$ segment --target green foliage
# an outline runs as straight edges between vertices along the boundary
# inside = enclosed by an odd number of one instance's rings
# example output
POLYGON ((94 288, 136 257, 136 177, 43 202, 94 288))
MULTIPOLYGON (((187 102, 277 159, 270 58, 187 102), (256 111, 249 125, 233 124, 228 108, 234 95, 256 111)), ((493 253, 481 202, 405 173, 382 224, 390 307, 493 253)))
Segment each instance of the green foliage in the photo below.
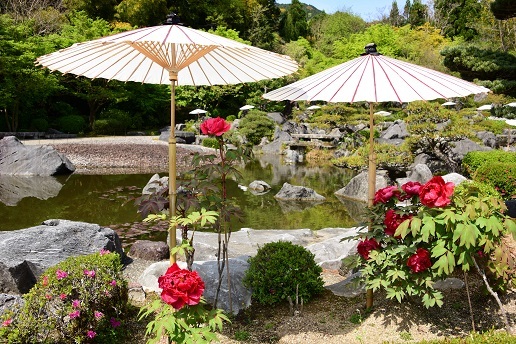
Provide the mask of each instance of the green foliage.
POLYGON ((202 144, 203 147, 206 147, 218 149, 220 147, 220 143, 219 142, 216 138, 210 137, 203 139, 202 144))
POLYGON ((164 21, 168 12, 166 0, 122 0, 116 7, 117 13, 120 19, 133 25, 141 27, 147 26, 158 25, 164 21))
MULTIPOLYGON (((375 144, 374 149, 377 156, 377 166, 383 168, 402 167, 406 167, 411 164, 414 158, 407 145, 403 144, 399 146, 383 143, 379 144, 375 144)), ((369 144, 367 143, 357 149, 353 155, 332 159, 332 161, 336 166, 345 167, 353 169, 362 169, 367 167, 369 152, 369 144)))
POLYGON ((57 129, 65 133, 69 133, 76 134, 83 132, 86 128, 86 123, 85 119, 81 116, 77 115, 68 115, 70 116, 65 116, 58 119, 58 127, 57 129))
POLYGON ((53 267, 46 270, 37 283, 28 294, 24 295, 24 305, 14 317, 12 323, 9 327, 1 329, 10 343, 49 343, 88 342, 93 335, 98 342, 117 342, 121 323, 120 319, 126 311, 128 298, 126 281, 122 277, 120 257, 115 253, 103 252, 84 256, 71 257, 53 267))
POLYGON ((296 297, 296 288, 298 288, 298 296, 304 300, 304 302, 309 301, 313 296, 322 292, 324 283, 321 277, 322 268, 315 263, 314 255, 303 247, 292 243, 279 241, 266 244, 258 250, 257 254, 249 259, 250 266, 246 273, 243 281, 244 285, 252 289, 252 295, 253 299, 262 304, 271 305, 286 300, 290 296, 293 301, 296 297))
POLYGON ((490 166, 494 163, 500 162, 512 164, 516 164, 516 152, 509 152, 501 150, 491 150, 489 151, 476 151, 468 152, 464 157, 462 161, 462 166, 466 173, 470 176, 474 176, 476 172, 482 165, 486 165, 490 166))
POLYGON ((279 31, 281 36, 288 42, 294 40, 296 40, 300 37, 305 37, 308 31, 307 16, 306 12, 302 4, 297 0, 292 0, 291 5, 287 9, 281 16, 279 26, 279 31))
POLYGON ((35 131, 46 132, 49 127, 48 121, 46 119, 42 118, 37 118, 31 121, 31 129, 32 127, 35 131))
POLYGON ((131 126, 132 120, 131 116, 127 112, 120 110, 115 109, 111 109, 101 114, 103 119, 95 120, 93 128, 96 134, 101 135, 122 135, 126 133, 128 128, 131 126))
POLYGON ((266 116, 265 113, 257 111, 250 111, 239 123, 238 131, 247 138, 248 142, 253 145, 258 145, 263 137, 271 138, 274 131, 275 126, 275 122, 266 116))
POLYGON ((478 15, 480 11, 480 3, 475 0, 436 0, 434 6, 436 18, 437 16, 443 24, 443 34, 447 37, 452 38, 456 36, 462 36, 466 41, 474 39, 478 34, 475 28, 475 22, 479 20, 478 15))
POLYGON ((146 331, 146 336, 151 338, 146 342, 149 344, 156 344, 161 342, 162 335, 166 334, 172 343, 199 344, 210 343, 217 340, 216 331, 222 331, 223 321, 230 321, 219 309, 208 309, 205 301, 201 298, 201 302, 193 306, 185 306, 178 310, 158 299, 140 309, 139 320, 151 316, 155 318, 147 324, 146 331))
MULTIPOLYGON (((500 194, 505 199, 510 199, 516 195, 516 164, 513 162, 493 162, 488 164, 484 164, 479 167, 473 175, 473 179, 493 186, 500 194)), ((515 157, 516 153, 513 153, 515 157)))

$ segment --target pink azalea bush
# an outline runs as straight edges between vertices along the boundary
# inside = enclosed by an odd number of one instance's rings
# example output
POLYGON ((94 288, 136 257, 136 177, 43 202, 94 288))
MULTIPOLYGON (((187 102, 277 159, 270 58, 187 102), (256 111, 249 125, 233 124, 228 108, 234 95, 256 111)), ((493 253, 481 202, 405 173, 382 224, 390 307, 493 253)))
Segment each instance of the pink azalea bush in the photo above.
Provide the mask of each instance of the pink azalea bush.
POLYGON ((119 321, 126 310, 128 300, 127 291, 127 284, 123 278, 121 270, 122 266, 118 254, 104 251, 99 253, 69 258, 44 272, 30 292, 24 295, 25 304, 19 310, 7 315, 9 319, 3 319, 3 325, 0 329, 0 338, 7 338, 8 343, 63 343, 72 342, 89 343, 94 341, 103 342, 119 342, 115 328, 121 325, 119 321))
POLYGON ((461 192, 455 192, 455 185, 436 175, 423 185, 416 182, 408 182, 400 187, 391 186, 378 190, 375 195, 373 205, 369 210, 370 230, 360 235, 357 251, 358 255, 354 263, 361 268, 361 278, 368 288, 374 290, 385 289, 387 298, 394 298, 400 301, 408 296, 419 296, 426 307, 442 304, 442 294, 433 288, 434 282, 447 277, 457 268, 467 271, 476 265, 475 257, 495 255, 502 251, 501 244, 502 236, 511 234, 516 237, 516 222, 505 214, 505 205, 502 199, 483 194, 477 189, 466 182, 460 186, 461 192))

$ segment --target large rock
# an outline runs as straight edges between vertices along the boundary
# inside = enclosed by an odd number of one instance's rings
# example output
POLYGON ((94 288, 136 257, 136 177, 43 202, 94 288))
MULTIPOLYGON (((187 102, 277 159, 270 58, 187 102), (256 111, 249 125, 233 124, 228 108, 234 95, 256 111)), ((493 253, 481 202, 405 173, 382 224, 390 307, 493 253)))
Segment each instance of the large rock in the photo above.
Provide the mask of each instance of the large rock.
POLYGON ((410 169, 407 173, 407 178, 398 178, 396 181, 398 185, 402 185, 410 181, 415 182, 419 182, 420 184, 424 184, 433 177, 432 171, 430 169, 426 164, 413 164, 410 169))
POLYGON ((15 175, 27 175, 48 176, 64 174, 69 174, 75 171, 75 167, 70 160, 50 146, 26 146, 13 136, 9 136, 0 140, 0 174, 15 175))
POLYGON ((450 143, 450 148, 447 153, 451 160, 459 164, 461 163, 463 159, 466 154, 472 151, 488 151, 493 149, 489 147, 482 146, 475 142, 469 139, 466 139, 450 143))
MULTIPOLYGON (((231 289, 231 304, 229 301, 229 291, 227 279, 227 269, 223 271, 221 286, 217 306, 227 312, 231 311, 236 315, 239 311, 248 307, 251 303, 251 291, 243 286, 243 278, 249 265, 247 261, 248 257, 229 258, 230 281, 231 289)), ((205 284, 205 290, 203 296, 207 302, 213 305, 215 301, 217 287, 219 280, 217 261, 195 261, 192 267, 192 271, 197 271, 199 275, 203 280, 205 284)), ((151 292, 162 293, 157 282, 158 277, 164 274, 170 265, 168 261, 151 264, 138 279, 146 292, 153 291, 151 292)), ((182 269, 186 268, 186 263, 182 262, 177 263, 182 269)))
POLYGON ((393 124, 389 126, 386 130, 381 133, 380 138, 389 140, 398 139, 404 139, 410 135, 406 127, 406 125, 404 121, 400 120, 396 120, 393 124))
MULTIPOLYGON (((344 187, 335 192, 337 196, 360 201, 367 202, 368 198, 368 171, 364 171, 359 174, 351 179, 349 183, 344 187)), ((390 181, 385 171, 377 171, 376 176, 376 180, 375 191, 388 186, 390 181)))
POLYGON ((170 254, 169 246, 165 242, 145 240, 137 240, 132 244, 128 254, 128 256, 133 258, 137 258, 149 261, 160 261, 169 258, 170 254))
MULTIPOLYGON (((312 231, 308 229, 288 230, 263 230, 243 229, 237 232, 231 233, 229 249, 230 268, 233 314, 250 305, 251 299, 251 294, 242 284, 242 279, 248 267, 247 257, 256 255, 258 248, 269 242, 286 241, 305 247, 314 254, 315 262, 324 268, 337 269, 341 266, 341 260, 350 254, 355 253, 357 241, 353 239, 340 241, 341 239, 355 237, 361 228, 326 228, 316 231, 312 231)), ((193 245, 195 249, 195 261, 192 269, 198 272, 205 283, 206 288, 204 296, 210 303, 214 301, 218 277, 216 255, 218 244, 218 238, 216 233, 197 232, 193 245)), ((138 280, 145 291, 160 292, 157 282, 158 277, 165 273, 170 264, 168 261, 151 264, 141 275, 138 280)), ((229 299, 226 276, 224 273, 218 307, 229 312, 229 299)), ((186 268, 186 263, 179 262, 180 267, 186 268)))
POLYGON ((63 185, 58 180, 51 176, 20 176, 0 175, 0 202, 1 202, 8 206, 16 206, 19 201, 27 197, 32 197, 43 200, 49 199, 58 195, 63 185))
POLYGON ((282 200, 286 200, 309 201, 324 201, 325 197, 319 194, 312 189, 307 187, 299 186, 292 185, 286 182, 285 182, 280 190, 274 197, 274 198, 282 200))
POLYGON ((94 224, 64 220, 47 220, 42 225, 20 230, 0 232, 0 292, 20 294, 28 292, 36 282, 37 278, 48 268, 55 265, 69 257, 83 255, 98 252, 103 249, 119 253, 123 258, 124 254, 118 235, 111 229, 94 224))
POLYGON ((251 193, 258 195, 266 193, 271 189, 270 185, 264 181, 260 180, 256 180, 252 182, 251 182, 248 187, 251 193))

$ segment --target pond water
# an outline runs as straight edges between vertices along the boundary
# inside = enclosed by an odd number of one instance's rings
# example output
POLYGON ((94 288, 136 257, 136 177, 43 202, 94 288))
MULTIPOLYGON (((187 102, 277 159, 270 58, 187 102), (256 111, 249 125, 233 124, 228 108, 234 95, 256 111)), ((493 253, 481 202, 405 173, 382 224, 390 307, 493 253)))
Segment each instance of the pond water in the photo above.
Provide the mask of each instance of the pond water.
MULTIPOLYGON (((32 177, 28 178, 0 176, 0 231, 21 229, 41 224, 44 220, 57 218, 94 223, 115 229, 123 239, 124 245, 136 239, 166 240, 165 224, 145 224, 137 213, 132 199, 139 196, 143 187, 150 180, 151 174, 101 175, 79 175, 73 174, 69 176, 53 177, 32 177), (14 194, 22 194, 27 197, 14 196, 14 194)), ((230 181, 228 187, 228 196, 236 199, 244 214, 244 222, 234 221, 230 224, 233 231, 242 228, 265 229, 286 229, 309 228, 315 230, 330 227, 351 227, 356 225, 359 217, 357 213, 365 206, 361 203, 341 201, 333 193, 346 185, 355 174, 351 171, 330 166, 310 167, 299 165, 284 165, 275 157, 263 157, 241 168, 242 177, 238 182, 230 181), (277 201, 274 197, 285 182, 312 188, 318 193, 326 197, 326 201, 316 205, 310 202, 297 203, 277 201), (267 194, 255 195, 248 191, 243 191, 238 185, 248 186, 253 180, 263 180, 273 187, 267 194)))

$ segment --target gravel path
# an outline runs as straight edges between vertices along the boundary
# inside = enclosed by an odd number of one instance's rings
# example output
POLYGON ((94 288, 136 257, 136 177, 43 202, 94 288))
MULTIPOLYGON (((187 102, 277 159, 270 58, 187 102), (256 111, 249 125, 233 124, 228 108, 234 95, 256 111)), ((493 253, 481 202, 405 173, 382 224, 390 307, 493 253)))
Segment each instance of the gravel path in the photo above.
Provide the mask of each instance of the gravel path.
MULTIPOLYGON (((26 145, 49 145, 65 155, 75 165, 77 174, 124 174, 168 172, 168 142, 162 141, 155 136, 125 136, 121 137, 107 137, 81 138, 54 140, 29 140, 21 141, 26 145)), ((196 152, 211 153, 215 150, 196 145, 177 144, 176 153, 176 167, 178 172, 190 170, 190 157, 196 152)))

